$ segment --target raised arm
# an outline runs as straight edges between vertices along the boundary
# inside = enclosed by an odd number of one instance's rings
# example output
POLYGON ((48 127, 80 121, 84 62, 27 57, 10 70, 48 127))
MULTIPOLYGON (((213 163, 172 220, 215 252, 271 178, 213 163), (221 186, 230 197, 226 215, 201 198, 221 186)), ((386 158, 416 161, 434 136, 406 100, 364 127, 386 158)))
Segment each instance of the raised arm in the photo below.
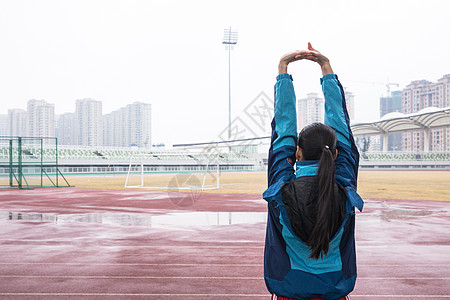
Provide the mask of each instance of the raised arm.
POLYGON ((336 169, 336 179, 341 185, 350 186, 356 190, 357 184, 357 178, 359 162, 359 154, 354 141, 350 126, 350 122, 343 88, 338 79, 337 75, 334 74, 328 58, 316 50, 309 43, 308 45, 311 55, 307 58, 316 62, 321 66, 323 77, 321 80, 322 88, 325 100, 325 124, 331 126, 336 131, 337 137, 337 142, 338 156, 335 161, 336 169))
POLYGON ((292 76, 287 73, 287 66, 292 62, 303 59, 308 51, 297 51, 285 55, 280 60, 278 68, 279 74, 275 86, 274 118, 272 121, 272 129, 271 146, 269 150, 268 167, 268 184, 269 186, 280 181, 280 180, 289 181, 294 174, 294 170, 293 166, 295 159, 297 132, 296 100, 294 88, 292 82, 292 76))

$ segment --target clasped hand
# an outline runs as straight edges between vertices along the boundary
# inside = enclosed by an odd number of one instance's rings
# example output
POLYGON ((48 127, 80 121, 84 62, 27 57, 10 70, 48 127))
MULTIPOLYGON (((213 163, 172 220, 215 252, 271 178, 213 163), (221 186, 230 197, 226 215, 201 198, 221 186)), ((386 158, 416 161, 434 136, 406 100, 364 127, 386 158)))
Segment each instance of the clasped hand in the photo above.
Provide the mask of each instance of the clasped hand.
POLYGON ((308 44, 308 50, 299 50, 289 53, 285 55, 280 59, 279 66, 279 74, 287 73, 287 67, 289 63, 300 60, 305 59, 315 62, 319 64, 322 70, 323 75, 332 74, 333 72, 328 58, 312 47, 310 42, 308 44))

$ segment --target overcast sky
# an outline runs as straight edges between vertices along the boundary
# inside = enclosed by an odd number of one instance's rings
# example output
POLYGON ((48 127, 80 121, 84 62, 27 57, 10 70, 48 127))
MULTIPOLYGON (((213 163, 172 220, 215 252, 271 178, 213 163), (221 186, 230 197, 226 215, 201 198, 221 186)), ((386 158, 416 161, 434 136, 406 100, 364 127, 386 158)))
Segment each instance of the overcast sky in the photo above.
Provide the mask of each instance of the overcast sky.
MULTIPOLYGON (((153 142, 178 143, 215 140, 228 123, 228 55, 222 43, 223 29, 231 26, 239 32, 238 44, 232 52, 231 62, 232 80, 232 117, 239 116, 247 105, 262 92, 272 97, 278 61, 283 54, 298 49, 305 49, 308 41, 317 49, 328 56, 343 85, 355 94, 355 119, 363 122, 379 118, 379 97, 386 93, 385 85, 388 81, 399 84, 401 89, 414 80, 436 81, 444 75, 450 73, 449 1, 423 0, 340 1, 334 0, 310 1, 210 1, 160 1, 66 0, 44 1, 0 0, 0 97, 1 101, 0 114, 6 114, 9 108, 25 108, 28 99, 42 99, 55 104, 55 113, 74 112, 76 99, 91 98, 102 101, 104 115, 135 101, 151 103, 153 120, 153 142)), ((298 62, 288 70, 293 75, 297 98, 305 97, 308 92, 320 92, 320 68, 311 62, 298 62)))

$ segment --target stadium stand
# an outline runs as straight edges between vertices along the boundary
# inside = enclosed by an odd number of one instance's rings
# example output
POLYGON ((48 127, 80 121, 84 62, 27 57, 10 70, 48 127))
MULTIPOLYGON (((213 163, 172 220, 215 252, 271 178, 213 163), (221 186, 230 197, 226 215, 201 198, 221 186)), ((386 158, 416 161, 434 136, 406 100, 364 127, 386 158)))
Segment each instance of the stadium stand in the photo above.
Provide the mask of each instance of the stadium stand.
MULTIPOLYGON (((264 170, 267 163, 266 153, 243 153, 225 150, 214 154, 200 148, 192 151, 179 149, 152 151, 150 149, 128 148, 95 147, 65 146, 58 146, 58 151, 54 148, 43 148, 43 160, 53 160, 58 156, 59 166, 63 174, 78 173, 122 173, 127 171, 131 165, 144 164, 144 172, 184 172, 205 170, 207 163, 210 169, 216 169, 217 157, 219 160, 220 170, 229 171, 243 171, 264 170)), ((450 169, 450 153, 444 152, 367 152, 361 153, 360 162, 361 169, 393 168, 398 169, 421 169, 425 168, 442 169, 450 169)), ((27 161, 37 161, 41 159, 40 147, 28 146, 23 149, 23 159, 27 161)), ((5 173, 7 164, 9 160, 9 147, 4 146, 0 148, 0 161, 5 173)), ((13 148, 13 157, 17 157, 17 149, 13 148)))

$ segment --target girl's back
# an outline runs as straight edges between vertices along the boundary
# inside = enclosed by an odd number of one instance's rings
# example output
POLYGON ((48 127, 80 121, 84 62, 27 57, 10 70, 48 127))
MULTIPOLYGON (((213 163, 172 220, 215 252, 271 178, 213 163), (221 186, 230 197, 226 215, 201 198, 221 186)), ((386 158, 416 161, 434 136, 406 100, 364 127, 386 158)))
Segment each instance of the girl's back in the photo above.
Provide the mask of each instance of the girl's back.
MULTIPOLYGON (((281 190, 283 202, 291 225, 294 232, 300 239, 311 247, 311 234, 317 221, 318 215, 318 189, 316 176, 301 176, 283 186, 281 190)), ((332 210, 335 215, 334 222, 330 223, 329 234, 330 239, 335 236, 345 217, 345 205, 347 198, 345 189, 334 183, 333 196, 335 206, 332 210)))
POLYGON ((265 281, 269 291, 275 295, 299 299, 312 298, 336 299, 347 296, 353 289, 356 279, 356 259, 354 235, 355 218, 354 207, 362 210, 363 202, 356 192, 356 184, 359 156, 350 129, 343 89, 336 75, 332 73, 328 59, 309 46, 311 51, 301 51, 286 55, 280 62, 279 73, 275 87, 275 111, 272 126, 272 138, 269 153, 268 180, 269 186, 262 196, 268 203, 268 215, 265 250, 265 281), (321 81, 325 99, 325 123, 335 135, 334 143, 327 138, 323 140, 303 137, 306 142, 314 142, 311 150, 301 141, 302 133, 297 141, 296 99, 291 76, 286 73, 288 63, 300 59, 308 59, 318 62, 324 75, 321 81))

